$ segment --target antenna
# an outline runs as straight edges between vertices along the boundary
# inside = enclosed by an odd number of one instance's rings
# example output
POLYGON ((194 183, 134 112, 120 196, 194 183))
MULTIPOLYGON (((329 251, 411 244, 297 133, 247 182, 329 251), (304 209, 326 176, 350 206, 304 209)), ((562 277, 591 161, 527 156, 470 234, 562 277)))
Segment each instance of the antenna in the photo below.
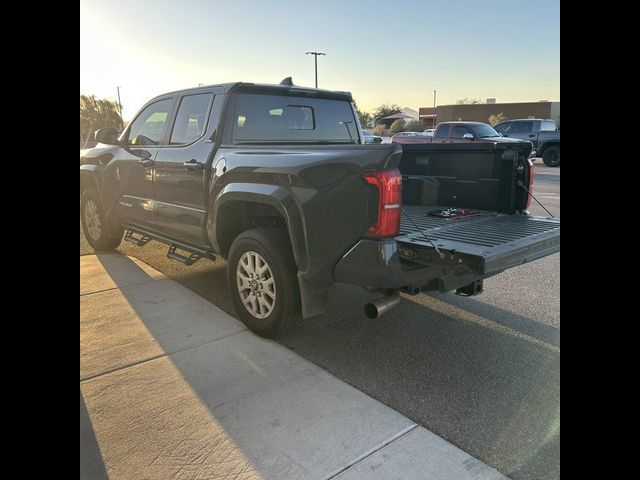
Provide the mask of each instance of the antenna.
POLYGON ((279 85, 294 86, 293 82, 292 81, 292 77, 285 77, 279 84, 279 85))

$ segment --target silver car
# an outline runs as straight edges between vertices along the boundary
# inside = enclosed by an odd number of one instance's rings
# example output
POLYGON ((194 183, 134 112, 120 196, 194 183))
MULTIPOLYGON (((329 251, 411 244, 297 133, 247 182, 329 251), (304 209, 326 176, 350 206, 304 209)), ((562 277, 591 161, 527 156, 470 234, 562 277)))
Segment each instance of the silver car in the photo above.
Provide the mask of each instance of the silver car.
POLYGON ((373 134, 370 130, 363 130, 364 143, 367 144, 378 144, 382 143, 382 137, 374 135, 373 134))

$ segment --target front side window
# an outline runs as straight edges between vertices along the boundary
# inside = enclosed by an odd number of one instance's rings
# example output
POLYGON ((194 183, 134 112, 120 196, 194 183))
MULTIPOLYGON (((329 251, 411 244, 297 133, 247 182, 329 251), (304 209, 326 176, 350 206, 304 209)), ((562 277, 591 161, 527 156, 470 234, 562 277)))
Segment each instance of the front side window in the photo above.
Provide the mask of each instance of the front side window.
POLYGON ((188 95, 182 98, 173 128, 170 141, 171 145, 189 144, 203 136, 206 127, 207 113, 213 94, 207 93, 205 94, 188 95))
POLYGON ((494 129, 498 132, 503 135, 509 133, 512 128, 513 123, 507 122, 509 123, 503 123, 495 126, 494 129))
POLYGON ((300 142, 307 143, 356 143, 358 138, 357 126, 350 103, 346 101, 327 99, 261 94, 248 94, 239 93, 237 99, 236 110, 234 115, 232 136, 234 143, 259 143, 263 142, 294 143, 300 142))
POLYGON ((154 103, 146 107, 133 122, 129 130, 128 139, 128 144, 133 145, 156 145, 160 142, 172 104, 172 99, 165 99, 154 103))
POLYGON ((453 138, 462 139, 465 133, 471 133, 467 127, 461 126, 454 126, 451 134, 451 138, 453 138))

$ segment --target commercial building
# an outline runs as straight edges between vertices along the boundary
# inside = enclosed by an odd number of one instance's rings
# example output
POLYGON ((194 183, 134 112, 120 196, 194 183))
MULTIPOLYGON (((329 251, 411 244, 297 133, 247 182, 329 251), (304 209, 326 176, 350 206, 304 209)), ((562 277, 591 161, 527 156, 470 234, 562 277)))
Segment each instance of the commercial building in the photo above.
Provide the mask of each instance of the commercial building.
POLYGON ((502 114, 506 119, 535 118, 553 119, 560 125, 560 102, 543 101, 535 102, 500 103, 489 103, 490 100, 495 102, 495 99, 487 99, 488 103, 472 104, 438 105, 434 111, 434 107, 419 107, 419 119, 426 128, 433 128, 434 124, 446 121, 476 121, 488 123, 490 116, 502 114))

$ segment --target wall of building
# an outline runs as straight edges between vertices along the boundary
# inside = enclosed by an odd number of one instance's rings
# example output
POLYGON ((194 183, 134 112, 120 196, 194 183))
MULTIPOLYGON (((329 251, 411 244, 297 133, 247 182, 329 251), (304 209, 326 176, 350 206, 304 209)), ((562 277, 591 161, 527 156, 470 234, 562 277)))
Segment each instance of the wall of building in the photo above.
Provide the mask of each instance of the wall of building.
POLYGON ((548 117, 554 120, 555 120, 558 125, 560 125, 560 102, 551 102, 550 117, 548 117))
POLYGON ((419 107, 419 119, 425 128, 432 128, 435 126, 434 121, 434 107, 419 107))
POLYGON ((520 103, 471 104, 465 105, 447 105, 437 106, 436 112, 437 116, 437 122, 461 120, 466 121, 477 121, 487 123, 490 115, 502 113, 509 119, 528 118, 553 118, 552 113, 552 104, 558 104, 553 111, 557 110, 558 122, 559 120, 559 102, 524 102, 520 103))

